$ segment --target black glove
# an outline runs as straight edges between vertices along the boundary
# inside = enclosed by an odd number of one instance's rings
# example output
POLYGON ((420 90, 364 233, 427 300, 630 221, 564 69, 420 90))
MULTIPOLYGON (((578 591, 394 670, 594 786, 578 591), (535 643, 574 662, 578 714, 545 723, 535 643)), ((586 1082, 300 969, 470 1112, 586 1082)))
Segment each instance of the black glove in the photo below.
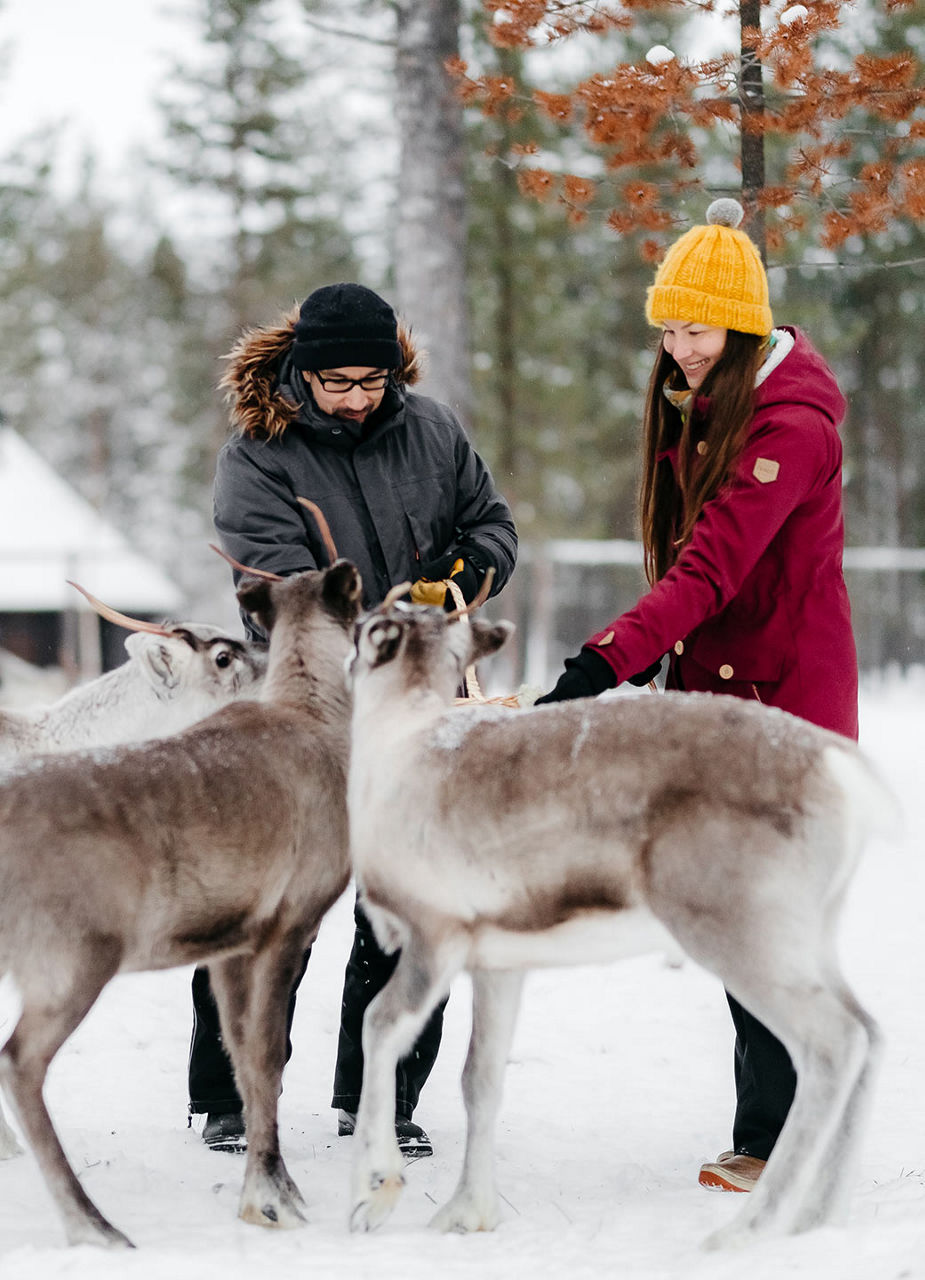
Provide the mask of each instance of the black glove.
MULTIPOLYGON (((468 551, 464 554, 458 551, 448 551, 443 555, 420 565, 420 577, 428 581, 437 582, 450 577, 459 588, 466 603, 470 603, 478 593, 487 566, 476 553, 468 551), (462 569, 453 574, 453 565, 462 560, 462 569)), ((451 593, 447 590, 443 606, 451 611, 457 607, 451 593)))
POLYGON ((637 687, 644 687, 656 678, 661 671, 662 663, 662 658, 654 663, 643 671, 635 675, 627 678, 629 683, 637 687))
POLYGON ((553 690, 537 700, 535 705, 545 704, 579 698, 592 697, 617 686, 618 680, 612 667, 595 651, 588 648, 583 648, 577 656, 566 660, 564 673, 560 676, 553 690))

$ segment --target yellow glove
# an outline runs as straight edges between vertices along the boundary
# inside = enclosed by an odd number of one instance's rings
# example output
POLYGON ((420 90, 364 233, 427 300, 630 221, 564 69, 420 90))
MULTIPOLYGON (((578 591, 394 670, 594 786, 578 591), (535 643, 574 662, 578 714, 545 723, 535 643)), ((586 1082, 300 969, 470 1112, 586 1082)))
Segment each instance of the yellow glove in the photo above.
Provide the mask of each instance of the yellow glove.
MULTIPOLYGON (((442 607, 445 601, 447 588, 445 579, 434 581, 422 577, 414 583, 409 591, 412 603, 442 607)), ((458 557, 453 564, 449 577, 454 577, 464 569, 464 561, 458 557)))

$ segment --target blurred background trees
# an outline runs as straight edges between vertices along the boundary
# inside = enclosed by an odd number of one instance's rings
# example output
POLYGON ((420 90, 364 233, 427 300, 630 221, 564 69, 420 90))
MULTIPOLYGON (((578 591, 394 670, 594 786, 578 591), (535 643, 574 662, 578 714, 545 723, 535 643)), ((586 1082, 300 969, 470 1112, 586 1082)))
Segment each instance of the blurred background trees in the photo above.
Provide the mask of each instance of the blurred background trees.
MULTIPOLYGON (((638 421, 653 339, 641 310, 654 259, 720 193, 743 191, 754 235, 764 235, 776 318, 805 326, 836 368, 851 403, 845 430, 848 539, 861 545, 925 546, 925 107, 922 102, 925 17, 920 6, 891 0, 815 0, 808 5, 704 0, 623 0, 193 0, 185 17, 186 39, 164 66, 161 141, 115 192, 101 183, 93 154, 69 186, 60 177, 61 130, 20 138, 0 156, 0 409, 82 492, 180 580, 198 614, 229 609, 227 583, 207 553, 214 456, 227 429, 217 391, 222 355, 242 328, 267 322, 322 282, 359 278, 392 298, 431 355, 425 391, 456 403, 512 505, 527 549, 552 538, 627 539, 635 535, 638 421)), ((883 616, 863 643, 872 663, 906 660, 925 629, 922 575, 894 572, 864 577, 864 616, 883 616)), ((613 593, 574 569, 567 590, 595 603, 613 593)))

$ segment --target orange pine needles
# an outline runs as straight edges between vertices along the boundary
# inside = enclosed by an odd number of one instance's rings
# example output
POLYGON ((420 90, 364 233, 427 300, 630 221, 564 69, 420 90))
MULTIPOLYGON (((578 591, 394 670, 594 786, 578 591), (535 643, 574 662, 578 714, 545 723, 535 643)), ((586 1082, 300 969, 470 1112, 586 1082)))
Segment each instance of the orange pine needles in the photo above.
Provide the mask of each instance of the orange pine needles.
MULTIPOLYGON (((812 226, 819 244, 833 250, 851 236, 876 235, 898 221, 921 221, 925 215, 925 73, 911 48, 897 51, 895 34, 878 47, 879 19, 872 18, 867 50, 857 52, 857 32, 844 39, 855 8, 851 0, 810 0, 775 9, 759 0, 654 0, 483 0, 491 43, 506 50, 540 49, 580 33, 634 32, 638 14, 653 8, 682 16, 720 11, 740 18, 721 27, 725 48, 697 58, 661 47, 580 80, 569 92, 521 85, 514 76, 479 75, 459 61, 453 67, 463 100, 509 121, 545 120, 545 146, 521 139, 508 156, 517 169, 520 191, 536 199, 560 202, 573 222, 596 213, 620 236, 637 236, 642 257, 654 261, 681 221, 681 204, 693 185, 704 187, 704 156, 709 153, 712 171, 725 154, 727 173, 712 190, 741 191, 748 215, 760 213, 769 250, 783 247, 788 236, 812 226), (594 177, 556 170, 548 137, 549 123, 598 162, 594 177), (531 157, 542 152, 542 166, 531 157)), ((886 20, 913 10, 913 0, 874 0, 886 20)))

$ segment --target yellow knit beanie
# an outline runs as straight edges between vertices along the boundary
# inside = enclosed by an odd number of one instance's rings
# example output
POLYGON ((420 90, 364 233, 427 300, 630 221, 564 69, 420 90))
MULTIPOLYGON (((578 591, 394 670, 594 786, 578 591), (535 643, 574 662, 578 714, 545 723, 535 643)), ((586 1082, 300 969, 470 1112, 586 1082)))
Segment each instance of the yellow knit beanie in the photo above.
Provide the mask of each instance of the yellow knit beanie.
POLYGON ((667 320, 693 323, 765 336, 773 329, 766 274, 756 246, 748 236, 737 228, 743 216, 742 206, 735 199, 723 198, 713 202, 707 209, 707 225, 691 227, 669 250, 647 292, 646 317, 650 324, 657 325, 667 320))

